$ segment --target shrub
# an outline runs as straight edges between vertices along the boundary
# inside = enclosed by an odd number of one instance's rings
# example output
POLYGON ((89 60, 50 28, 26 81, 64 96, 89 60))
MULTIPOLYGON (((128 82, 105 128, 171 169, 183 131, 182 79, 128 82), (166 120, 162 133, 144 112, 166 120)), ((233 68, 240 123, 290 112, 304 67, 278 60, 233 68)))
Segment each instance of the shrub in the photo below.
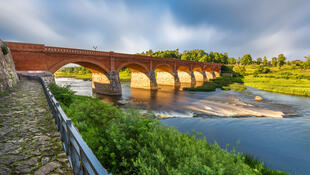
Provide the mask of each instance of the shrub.
POLYGON ((68 106, 73 102, 73 98, 74 92, 70 90, 70 86, 62 87, 57 86, 55 83, 50 83, 49 86, 49 88, 54 95, 57 100, 61 103, 67 106, 68 106))
POLYGON ((234 66, 233 69, 234 72, 242 76, 246 75, 246 70, 245 66, 239 65, 238 66, 234 66))
POLYGON ((1 49, 4 55, 6 55, 10 52, 9 51, 8 47, 6 43, 2 42, 1 49))
POLYGON ((221 73, 234 73, 233 68, 235 66, 222 65, 221 69, 221 73))

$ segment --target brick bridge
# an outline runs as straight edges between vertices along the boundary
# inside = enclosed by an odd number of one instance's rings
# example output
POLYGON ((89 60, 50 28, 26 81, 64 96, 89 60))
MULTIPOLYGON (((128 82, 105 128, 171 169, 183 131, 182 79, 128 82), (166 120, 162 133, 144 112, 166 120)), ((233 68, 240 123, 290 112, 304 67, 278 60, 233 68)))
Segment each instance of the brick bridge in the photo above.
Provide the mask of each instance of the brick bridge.
POLYGON ((35 44, 11 42, 6 42, 10 49, 14 60, 15 66, 17 71, 46 71, 54 73, 63 66, 70 63, 78 64, 87 68, 92 72, 92 87, 95 93, 114 95, 121 95, 121 86, 119 76, 119 71, 124 67, 131 69, 131 87, 136 88, 153 89, 157 89, 157 85, 170 85, 178 87, 183 83, 190 83, 191 85, 195 85, 197 81, 205 81, 220 76, 221 64, 189 61, 174 59, 152 57, 139 55, 97 51, 46 46, 42 44, 35 44))

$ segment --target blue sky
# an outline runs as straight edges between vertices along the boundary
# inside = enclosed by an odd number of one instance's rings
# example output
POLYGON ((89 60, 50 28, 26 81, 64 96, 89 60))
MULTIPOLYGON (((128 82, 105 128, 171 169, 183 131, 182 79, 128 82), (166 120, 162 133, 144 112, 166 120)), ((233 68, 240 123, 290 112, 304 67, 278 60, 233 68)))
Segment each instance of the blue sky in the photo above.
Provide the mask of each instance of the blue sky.
POLYGON ((156 50, 174 49, 178 48, 182 51, 192 49, 202 49, 208 51, 227 52, 230 56, 239 57, 249 52, 254 58, 266 56, 270 58, 283 52, 290 59, 301 59, 305 56, 310 54, 310 0, 152 0, 94 0, 90 1, 82 0, 1 0, 0 11, 0 37, 4 40, 46 44, 47 45, 90 49, 94 46, 98 46, 98 50, 132 53, 142 52, 149 49, 156 50))

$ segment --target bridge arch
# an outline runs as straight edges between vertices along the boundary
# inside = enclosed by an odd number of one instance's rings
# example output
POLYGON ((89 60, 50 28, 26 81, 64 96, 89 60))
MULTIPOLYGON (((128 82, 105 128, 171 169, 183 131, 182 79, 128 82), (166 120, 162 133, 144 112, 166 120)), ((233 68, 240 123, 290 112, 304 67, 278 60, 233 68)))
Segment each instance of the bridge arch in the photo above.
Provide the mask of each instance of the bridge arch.
POLYGON ((76 58, 72 59, 64 59, 61 61, 57 63, 52 65, 53 66, 48 67, 48 71, 52 73, 54 73, 62 67, 70 63, 78 64, 80 65, 88 68, 88 67, 99 72, 106 73, 110 72, 110 68, 109 70, 104 64, 102 64, 98 61, 90 59, 86 61, 85 60, 84 58, 76 58))
POLYGON ((154 72, 149 70, 149 68, 145 65, 141 63, 137 62, 126 62, 117 67, 117 72, 119 72, 122 68, 127 67, 131 72, 131 76, 130 87, 133 88, 152 89, 157 89, 157 85, 154 72))
POLYGON ((212 67, 209 66, 205 68, 205 72, 207 79, 208 80, 216 78, 215 77, 212 67))
POLYGON ((195 84, 195 80, 193 74, 192 76, 192 72, 188 66, 180 65, 179 67, 178 65, 176 72, 177 70, 178 76, 180 83, 184 83, 195 84))
POLYGON ((201 82, 205 81, 205 72, 204 72, 202 67, 198 66, 199 67, 195 67, 192 69, 196 82, 199 82, 197 81, 201 82))
POLYGON ((156 81, 158 85, 164 85, 175 86, 176 84, 176 80, 175 73, 172 67, 168 64, 158 64, 155 68, 154 66, 154 70, 156 73, 156 81))

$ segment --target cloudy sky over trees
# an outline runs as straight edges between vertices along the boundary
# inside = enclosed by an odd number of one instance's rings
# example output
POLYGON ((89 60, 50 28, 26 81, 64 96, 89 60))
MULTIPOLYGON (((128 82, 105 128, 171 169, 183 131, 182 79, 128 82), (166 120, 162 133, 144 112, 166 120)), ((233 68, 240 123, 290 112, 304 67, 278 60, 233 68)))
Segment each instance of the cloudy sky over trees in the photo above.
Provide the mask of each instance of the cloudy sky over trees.
POLYGON ((157 50, 174 49, 178 48, 182 51, 192 49, 202 49, 207 51, 226 52, 231 56, 238 57, 248 53, 255 57, 261 57, 266 56, 270 58, 281 53, 285 54, 289 59, 301 59, 305 56, 310 54, 310 0, 222 0, 218 1, 196 0, 117 0, 95 0, 91 1, 81 0, 70 0, 66 1, 56 0, 51 1, 31 0, 1 0, 0 11, 0 36, 3 40, 39 43, 56 46, 85 48, 90 50, 94 46, 98 46, 98 50, 132 53, 142 52, 150 49, 157 50))

